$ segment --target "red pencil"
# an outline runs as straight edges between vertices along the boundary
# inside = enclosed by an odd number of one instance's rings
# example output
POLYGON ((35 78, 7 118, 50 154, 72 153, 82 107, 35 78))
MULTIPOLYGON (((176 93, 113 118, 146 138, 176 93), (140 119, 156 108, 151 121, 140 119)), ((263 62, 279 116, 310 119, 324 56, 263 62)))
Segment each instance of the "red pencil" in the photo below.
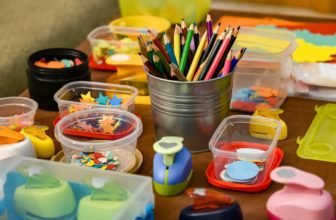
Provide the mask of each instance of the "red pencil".
POLYGON ((232 51, 230 51, 227 56, 225 62, 224 66, 219 75, 219 76, 223 76, 221 77, 228 75, 230 72, 231 67, 232 55, 232 51))
POLYGON ((159 49, 163 55, 169 63, 171 62, 170 58, 166 51, 164 47, 161 43, 157 37, 158 36, 153 35, 155 34, 151 32, 152 31, 148 29, 148 32, 151 38, 154 43, 159 49))
POLYGON ((212 78, 216 74, 215 72, 221 60, 225 58, 224 56, 223 58, 224 53, 228 47, 228 45, 229 45, 232 33, 232 32, 231 28, 228 33, 226 35, 222 44, 217 53, 217 54, 214 59, 212 63, 204 80, 208 80, 212 78))

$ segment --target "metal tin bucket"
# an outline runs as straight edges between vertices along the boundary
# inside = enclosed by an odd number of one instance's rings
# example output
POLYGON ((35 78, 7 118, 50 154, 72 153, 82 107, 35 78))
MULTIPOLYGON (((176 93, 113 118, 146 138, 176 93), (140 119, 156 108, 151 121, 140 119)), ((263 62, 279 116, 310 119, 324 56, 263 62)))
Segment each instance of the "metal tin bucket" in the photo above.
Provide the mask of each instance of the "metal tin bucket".
POLYGON ((209 150, 208 146, 209 140, 220 123, 228 114, 231 95, 231 75, 224 77, 210 80, 194 82, 173 81, 159 78, 147 73, 148 87, 150 96, 156 135, 156 140, 164 136, 180 136, 184 138, 184 144, 192 153, 205 151, 209 150))

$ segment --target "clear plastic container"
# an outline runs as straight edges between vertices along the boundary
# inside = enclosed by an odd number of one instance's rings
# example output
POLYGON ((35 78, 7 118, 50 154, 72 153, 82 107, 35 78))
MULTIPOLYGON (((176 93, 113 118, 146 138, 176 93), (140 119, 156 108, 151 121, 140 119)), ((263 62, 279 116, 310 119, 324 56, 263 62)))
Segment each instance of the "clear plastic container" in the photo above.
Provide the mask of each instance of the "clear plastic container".
POLYGON ((92 109, 80 111, 63 117, 56 125, 55 130, 55 138, 61 143, 64 153, 66 161, 76 165, 108 170, 113 170, 123 172, 128 172, 136 163, 135 155, 138 137, 141 135, 143 129, 141 120, 135 115, 129 112, 116 109, 107 109, 92 109))
POLYGON ((240 61, 236 68, 233 80, 233 90, 231 104, 231 109, 239 110, 249 112, 255 111, 260 105, 272 108, 278 108, 282 105, 288 94, 288 85, 290 81, 290 76, 292 72, 292 60, 291 56, 296 48, 295 35, 294 33, 287 31, 271 30, 252 27, 241 27, 234 46, 234 50, 238 50, 242 47, 247 47, 246 52, 240 61))
POLYGON ((20 97, 8 97, 4 98, 0 98, 0 125, 8 127, 14 130, 20 131, 23 127, 29 126, 34 124, 34 119, 38 105, 34 100, 28 98, 20 97))
POLYGON ((23 157, 11 157, 0 161, 0 219, 76 219, 80 220, 93 219, 105 220, 110 219, 122 220, 127 219, 152 219, 154 206, 154 196, 152 188, 152 181, 150 177, 98 170, 72 166, 68 164, 59 163, 43 160, 39 160, 23 157), (109 185, 116 186, 114 190, 107 190, 103 195, 111 195, 111 197, 106 197, 104 201, 96 197, 91 196, 99 194, 99 186, 103 190, 109 185), (91 201, 87 200, 91 197, 91 201))
MULTIPOLYGON (((136 37, 129 36, 135 32, 131 30, 133 29, 129 29, 114 27, 112 30, 109 26, 105 25, 106 26, 101 26, 96 28, 89 33, 87 37, 88 41, 89 41, 91 46, 92 54, 94 60, 97 64, 101 64, 105 63, 105 59, 112 55, 120 53, 123 54, 137 54, 139 50, 138 42, 136 37)), ((144 32, 140 34, 145 34, 144 32)), ((147 29, 146 32, 147 34, 147 29)))
POLYGON ((77 111, 86 109, 91 108, 107 108, 120 109, 132 112, 134 112, 135 103, 134 102, 137 95, 138 91, 135 87, 124 85, 120 85, 104 83, 92 82, 78 81, 76 82, 68 83, 55 93, 54 98, 58 105, 60 116, 61 117, 77 111), (87 101, 83 102, 83 99, 87 99, 87 101), (91 96, 94 99, 90 99, 91 96), (100 100, 99 97, 103 97, 100 100))
POLYGON ((259 184, 265 181, 269 175, 273 162, 277 145, 277 143, 281 129, 281 123, 277 120, 260 117, 240 115, 234 115, 224 119, 214 133, 209 143, 209 147, 213 154, 214 169, 216 178, 225 182, 239 184, 259 184), (238 171, 242 166, 247 164, 248 168, 238 171))

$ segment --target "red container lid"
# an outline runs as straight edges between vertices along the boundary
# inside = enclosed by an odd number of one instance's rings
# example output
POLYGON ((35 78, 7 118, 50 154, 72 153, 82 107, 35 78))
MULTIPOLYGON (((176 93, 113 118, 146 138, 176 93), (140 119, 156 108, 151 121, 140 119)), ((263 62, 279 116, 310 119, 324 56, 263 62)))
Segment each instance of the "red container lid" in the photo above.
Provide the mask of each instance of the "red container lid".
POLYGON ((236 183, 223 181, 216 178, 215 173, 214 167, 214 163, 212 160, 208 167, 206 171, 206 175, 209 183, 217 187, 232 190, 246 192, 259 192, 265 190, 271 183, 270 173, 271 171, 279 166, 284 156, 284 152, 279 148, 276 148, 275 156, 271 168, 267 174, 266 173, 267 177, 263 182, 256 184, 252 184, 252 185, 236 183))
POLYGON ((90 55, 89 60, 89 67, 93 69, 107 71, 116 71, 117 69, 117 67, 112 65, 106 64, 105 62, 101 64, 97 64, 93 58, 92 55, 90 55))
MULTIPOLYGON (((66 129, 62 132, 64 132, 64 134, 82 137, 93 138, 111 140, 116 140, 122 138, 126 136, 132 132, 134 128, 134 126, 131 126, 126 129, 118 133, 112 134, 107 134, 89 131, 85 131, 73 129, 66 129)), ((53 125, 56 126, 56 125, 61 119, 60 115, 57 115, 55 119, 53 121, 53 125)), ((140 115, 135 113, 134 113, 137 117, 141 119, 140 115)))

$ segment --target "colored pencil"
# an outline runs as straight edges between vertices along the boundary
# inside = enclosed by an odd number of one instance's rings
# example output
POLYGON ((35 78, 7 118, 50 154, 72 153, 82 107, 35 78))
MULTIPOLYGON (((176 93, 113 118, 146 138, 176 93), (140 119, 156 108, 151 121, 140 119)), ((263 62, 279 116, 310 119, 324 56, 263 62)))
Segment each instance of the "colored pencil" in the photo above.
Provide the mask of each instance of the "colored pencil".
POLYGON ((219 28, 221 24, 222 23, 218 23, 218 24, 214 31, 210 41, 209 41, 208 45, 201 58, 201 63, 203 63, 207 57, 211 50, 216 40, 218 34, 219 28))
POLYGON ((185 39, 187 38, 187 33, 188 29, 186 23, 184 19, 182 19, 181 24, 181 31, 185 39))
POLYGON ((163 75, 166 75, 163 65, 160 60, 158 56, 155 54, 153 56, 153 63, 156 69, 160 71, 159 72, 163 75))
POLYGON ((206 75, 204 79, 204 80, 208 80, 212 78, 217 75, 215 72, 219 64, 222 59, 225 59, 225 57, 223 57, 224 53, 228 47, 231 39, 232 31, 230 30, 225 36, 225 37, 222 44, 217 53, 206 75))
POLYGON ((208 32, 207 37, 208 42, 210 42, 211 38, 213 34, 212 27, 212 20, 210 14, 207 14, 206 23, 207 34, 208 32))
POLYGON ((212 62, 220 47, 223 42, 223 39, 226 33, 224 32, 223 31, 216 41, 213 47, 208 56, 207 61, 204 67, 201 72, 201 75, 199 76, 199 80, 203 80, 205 78, 208 71, 212 63, 212 62))
POLYGON ((199 31, 196 25, 194 29, 195 30, 194 32, 194 36, 193 36, 195 51, 197 50, 200 40, 200 36, 199 31))
MULTIPOLYGON (((184 49, 185 43, 185 39, 183 35, 181 35, 181 40, 180 51, 183 51, 184 49)), ((181 60, 180 58, 180 62, 181 64, 181 60)))
POLYGON ((163 35, 162 43, 152 31, 148 30, 150 39, 145 38, 141 35, 138 36, 138 42, 140 51, 139 54, 144 65, 144 69, 151 75, 169 80, 188 81, 194 81, 207 80, 228 75, 232 73, 235 69, 247 48, 241 48, 234 56, 231 49, 236 40, 239 33, 240 27, 234 28, 227 26, 223 32, 219 33, 221 21, 213 28, 213 22, 210 14, 207 14, 205 30, 201 37, 196 23, 192 23, 188 28, 184 19, 181 20, 181 24, 176 24, 173 36, 174 43, 170 40, 169 36, 165 33, 163 35))
POLYGON ((153 45, 154 53, 158 56, 163 65, 166 75, 168 79, 171 78, 170 75, 170 70, 171 72, 169 64, 165 58, 162 53, 159 49, 154 43, 153 45))
POLYGON ((244 53, 245 53, 246 49, 244 46, 243 49, 242 47, 234 57, 231 62, 230 72, 233 71, 237 64, 240 60, 244 53))
POLYGON ((198 81, 199 79, 199 75, 200 77, 201 72, 205 65, 207 61, 207 60, 203 62, 198 68, 195 74, 194 75, 192 82, 193 81, 198 81))
POLYGON ((187 80, 183 74, 176 65, 172 63, 171 65, 170 63, 171 71, 171 77, 175 77, 174 76, 180 81, 187 81, 187 80))
POLYGON ((180 69, 183 74, 184 72, 186 67, 189 51, 190 45, 194 32, 194 28, 193 24, 191 24, 188 31, 186 41, 183 50, 180 63, 179 68, 180 69))
POLYGON ((144 63, 144 67, 146 71, 147 72, 157 77, 163 77, 162 74, 160 74, 144 55, 140 53, 138 53, 143 63, 144 63))
POLYGON ((180 59, 181 43, 180 36, 180 32, 179 28, 180 29, 178 25, 175 26, 174 35, 174 53, 178 64, 180 63, 180 59))
POLYGON ((147 50, 147 56, 150 62, 153 63, 153 59, 154 51, 152 45, 152 44, 153 43, 149 42, 146 48, 147 50))
POLYGON ((230 50, 225 60, 225 63, 223 69, 219 75, 219 76, 223 76, 221 77, 228 75, 230 73, 232 58, 232 53, 230 50))
POLYGON ((159 49, 168 62, 171 62, 169 56, 165 50, 165 49, 158 38, 156 38, 158 37, 153 34, 155 33, 152 33, 152 31, 148 29, 148 32, 153 42, 159 49))
POLYGON ((223 59, 220 60, 220 62, 217 67, 215 72, 218 74, 220 73, 220 71, 223 67, 225 62, 225 58, 233 45, 234 41, 234 39, 233 41, 235 31, 234 28, 230 28, 230 26, 227 27, 227 28, 230 32, 230 29, 232 33, 231 37, 230 42, 223 55, 223 59))
POLYGON ((172 62, 176 65, 178 65, 173 49, 169 38, 165 32, 164 37, 164 41, 165 47, 172 62))
POLYGON ((187 74, 187 79, 188 81, 192 81, 195 71, 196 70, 204 47, 207 39, 207 31, 205 31, 202 37, 198 47, 197 48, 195 55, 191 64, 189 70, 187 74))
POLYGON ((147 56, 147 52, 145 42, 142 36, 140 35, 136 38, 138 39, 138 43, 140 48, 141 53, 145 56, 147 56))

